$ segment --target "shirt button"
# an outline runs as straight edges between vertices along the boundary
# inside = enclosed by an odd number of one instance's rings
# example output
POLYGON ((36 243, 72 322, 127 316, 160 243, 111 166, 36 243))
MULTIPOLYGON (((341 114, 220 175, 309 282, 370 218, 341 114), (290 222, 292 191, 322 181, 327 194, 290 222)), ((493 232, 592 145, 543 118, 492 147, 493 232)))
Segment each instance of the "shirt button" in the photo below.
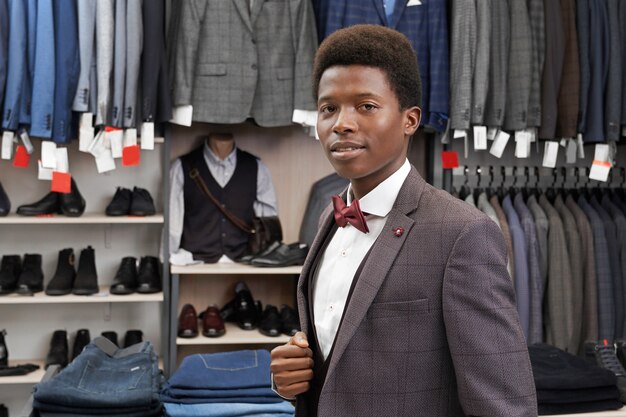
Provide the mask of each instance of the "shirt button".
POLYGON ((333 307, 331 304, 329 307, 329 311, 333 311, 333 307))
POLYGON ((255 70, 257 69, 257 65, 256 64, 252 64, 251 67, 254 71, 255 70))
POLYGON ((345 249, 342 249, 340 253, 342 257, 345 257, 347 253, 345 249))

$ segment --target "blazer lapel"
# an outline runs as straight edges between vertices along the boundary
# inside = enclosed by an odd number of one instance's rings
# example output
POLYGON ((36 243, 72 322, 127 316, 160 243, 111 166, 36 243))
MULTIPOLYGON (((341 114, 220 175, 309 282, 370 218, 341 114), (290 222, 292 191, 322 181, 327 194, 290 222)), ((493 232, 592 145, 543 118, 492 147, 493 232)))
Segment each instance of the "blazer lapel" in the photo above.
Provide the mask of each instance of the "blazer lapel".
POLYGON ((254 0, 253 7, 252 5, 251 12, 251 25, 254 29, 254 25, 260 14, 265 0, 254 0))
POLYGON ((388 25, 388 23, 385 11, 384 4, 384 0, 371 0, 374 4, 376 10, 382 22, 386 25, 388 25))
POLYGON ((404 11, 406 7, 407 1, 405 0, 400 1, 398 0, 395 5, 395 7, 388 22, 388 26, 391 28, 395 29, 397 26, 404 11))
MULTIPOLYGON (((245 25, 252 34, 254 32, 251 20, 251 15, 249 5, 249 0, 232 0, 236 7, 245 25)), ((255 5, 259 2, 261 0, 256 0, 255 5)))
POLYGON ((414 220, 407 215, 416 210, 425 182, 419 175, 413 166, 399 193, 393 208, 389 214, 383 230, 374 244, 356 284, 337 334, 326 378, 327 381, 335 369, 346 348, 366 314, 380 287, 386 278, 396 258, 401 250, 406 238, 414 224, 414 220), (394 229, 399 227, 405 230, 400 237, 395 236, 394 229))

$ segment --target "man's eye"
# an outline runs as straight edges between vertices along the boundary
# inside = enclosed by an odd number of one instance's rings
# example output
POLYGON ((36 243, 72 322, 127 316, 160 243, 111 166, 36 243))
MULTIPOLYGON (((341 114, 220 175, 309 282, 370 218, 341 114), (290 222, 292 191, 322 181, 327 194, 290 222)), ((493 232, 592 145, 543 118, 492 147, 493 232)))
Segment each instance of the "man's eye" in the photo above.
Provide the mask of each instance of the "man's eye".
POLYGON ((362 105, 363 109, 367 110, 368 111, 374 110, 376 107, 376 106, 372 104, 367 103, 362 105))
POLYGON ((328 106, 323 106, 320 110, 321 113, 331 113, 335 111, 335 106, 327 105, 328 106))

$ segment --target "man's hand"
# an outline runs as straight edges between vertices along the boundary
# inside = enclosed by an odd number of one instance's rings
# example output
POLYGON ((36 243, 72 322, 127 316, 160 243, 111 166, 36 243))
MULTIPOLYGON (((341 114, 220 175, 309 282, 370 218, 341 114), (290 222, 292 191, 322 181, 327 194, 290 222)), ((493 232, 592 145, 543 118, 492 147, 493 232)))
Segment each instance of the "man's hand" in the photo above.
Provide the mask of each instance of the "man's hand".
POLYGON ((313 378, 313 365, 312 352, 309 346, 306 335, 302 332, 298 332, 294 336, 290 338, 289 342, 272 350, 271 355, 271 363, 270 368, 273 375, 274 383, 278 394, 286 398, 294 398, 299 394, 309 391, 310 385, 309 381, 313 378))

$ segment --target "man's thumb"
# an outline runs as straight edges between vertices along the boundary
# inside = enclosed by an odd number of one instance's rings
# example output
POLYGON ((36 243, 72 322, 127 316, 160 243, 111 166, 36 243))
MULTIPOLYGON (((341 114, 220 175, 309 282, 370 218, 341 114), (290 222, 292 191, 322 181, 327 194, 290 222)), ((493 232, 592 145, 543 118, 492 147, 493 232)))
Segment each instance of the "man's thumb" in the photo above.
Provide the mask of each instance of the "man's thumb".
POLYGON ((309 347, 309 346, 306 334, 302 332, 297 332, 295 335, 290 338, 289 344, 294 345, 295 345, 301 348, 305 348, 309 347))

